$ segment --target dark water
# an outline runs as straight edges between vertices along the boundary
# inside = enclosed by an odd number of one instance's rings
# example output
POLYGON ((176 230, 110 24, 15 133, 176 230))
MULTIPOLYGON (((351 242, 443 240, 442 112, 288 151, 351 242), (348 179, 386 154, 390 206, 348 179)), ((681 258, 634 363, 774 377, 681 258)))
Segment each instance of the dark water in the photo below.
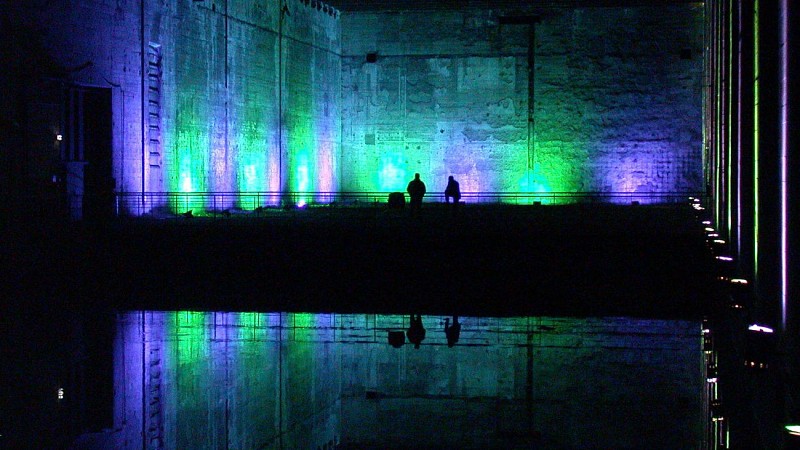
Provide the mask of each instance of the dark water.
POLYGON ((80 446, 127 448, 486 448, 699 448, 703 435, 704 377, 700 322, 618 318, 493 318, 461 317, 457 343, 452 328, 448 345, 445 316, 421 316, 426 335, 418 349, 407 340, 398 348, 389 344, 389 332, 407 332, 410 316, 361 314, 160 312, 145 311, 117 314, 113 356, 113 429, 82 438, 80 446))

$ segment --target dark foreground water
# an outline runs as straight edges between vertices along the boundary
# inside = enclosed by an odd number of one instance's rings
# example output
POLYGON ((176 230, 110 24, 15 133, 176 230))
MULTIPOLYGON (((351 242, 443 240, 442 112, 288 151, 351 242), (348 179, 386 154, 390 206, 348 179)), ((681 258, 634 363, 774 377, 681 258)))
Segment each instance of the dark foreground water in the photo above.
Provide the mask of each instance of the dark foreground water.
POLYGON ((453 317, 422 315, 424 338, 417 349, 407 338, 410 316, 363 314, 237 313, 139 311, 117 314, 113 354, 113 429, 81 438, 80 447, 202 449, 303 448, 698 448, 703 440, 704 368, 700 322, 609 318, 495 318, 459 317, 460 333, 453 329, 453 317), (390 332, 401 341, 390 345, 390 332))

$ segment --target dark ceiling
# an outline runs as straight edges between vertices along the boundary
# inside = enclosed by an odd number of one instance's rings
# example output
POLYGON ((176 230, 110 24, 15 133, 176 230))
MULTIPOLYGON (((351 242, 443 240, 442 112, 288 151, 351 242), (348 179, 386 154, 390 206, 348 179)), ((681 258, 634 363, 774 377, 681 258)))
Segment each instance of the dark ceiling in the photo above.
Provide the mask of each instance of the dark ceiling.
POLYGON ((482 9, 499 9, 541 7, 605 7, 612 6, 623 7, 646 6, 667 6, 671 4, 680 4, 693 3, 702 4, 703 1, 689 0, 556 0, 408 0, 328 0, 324 2, 342 11, 395 11, 418 10, 444 10, 481 8, 482 9))

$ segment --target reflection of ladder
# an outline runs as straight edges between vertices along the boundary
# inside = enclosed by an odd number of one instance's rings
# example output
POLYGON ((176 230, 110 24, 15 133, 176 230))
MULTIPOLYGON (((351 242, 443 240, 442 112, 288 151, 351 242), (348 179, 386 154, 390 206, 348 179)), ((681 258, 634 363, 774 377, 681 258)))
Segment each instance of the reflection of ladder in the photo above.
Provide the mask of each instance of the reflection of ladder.
POLYGON ((147 62, 148 60, 147 73, 147 111, 148 115, 147 119, 148 131, 149 166, 153 169, 157 169, 161 167, 161 134, 160 125, 162 71, 161 46, 151 42, 148 47, 147 62))
POLYGON ((164 417, 163 412, 164 404, 162 382, 162 364, 160 342, 153 341, 148 343, 149 347, 148 389, 146 393, 147 403, 146 407, 147 435, 147 448, 162 448, 164 441, 164 417))

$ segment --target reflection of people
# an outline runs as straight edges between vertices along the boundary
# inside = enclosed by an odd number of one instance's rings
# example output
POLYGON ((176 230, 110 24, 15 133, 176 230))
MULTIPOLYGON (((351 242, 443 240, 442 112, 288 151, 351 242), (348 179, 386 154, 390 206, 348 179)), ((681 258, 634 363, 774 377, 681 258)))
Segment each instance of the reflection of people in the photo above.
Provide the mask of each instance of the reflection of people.
POLYGON ((448 180, 448 183, 445 190, 445 195, 446 203, 450 204, 450 198, 452 198, 454 202, 454 208, 458 207, 461 195, 459 183, 455 180, 453 176, 451 175, 448 180))
POLYGON ((416 173, 414 179, 408 183, 407 190, 410 197, 410 208, 412 212, 418 211, 421 207, 422 200, 426 192, 426 187, 424 183, 420 178, 420 174, 416 173))
POLYGON ((458 316, 453 315, 453 323, 452 327, 449 323, 449 318, 445 318, 445 332, 448 344, 449 347, 453 347, 458 341, 460 336, 461 325, 458 321, 458 316))
POLYGON ((425 339, 426 331, 422 324, 421 315, 416 315, 416 317, 413 313, 410 317, 410 324, 408 329, 406 333, 409 341, 414 344, 414 347, 418 349, 420 346, 421 342, 425 339))

